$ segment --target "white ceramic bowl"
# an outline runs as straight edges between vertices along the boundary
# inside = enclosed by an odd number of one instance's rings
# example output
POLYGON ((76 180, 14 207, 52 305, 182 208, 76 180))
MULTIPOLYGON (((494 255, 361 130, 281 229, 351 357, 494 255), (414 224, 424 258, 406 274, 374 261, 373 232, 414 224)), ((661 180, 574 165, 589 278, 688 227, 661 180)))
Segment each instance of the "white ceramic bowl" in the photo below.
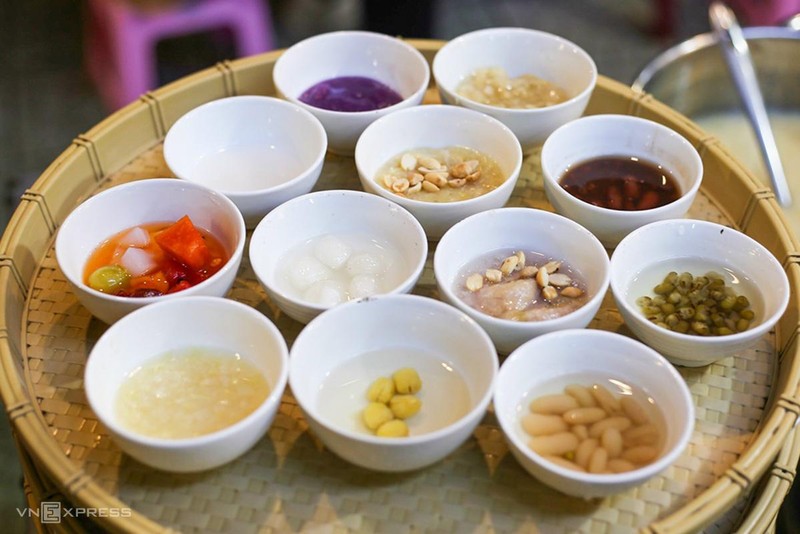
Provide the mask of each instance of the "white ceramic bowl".
POLYGON ((611 258, 611 288, 618 308, 626 324, 638 338, 660 352, 676 365, 701 366, 735 354, 752 346, 775 325, 785 311, 788 304, 790 289, 786 274, 780 264, 766 248, 748 236, 731 228, 707 221, 681 219, 656 222, 638 229, 621 241, 611 258), (691 273, 696 276, 713 270, 723 275, 729 288, 736 280, 735 291, 748 297, 756 316, 749 329, 732 335, 701 337, 669 331, 650 322, 642 312, 636 302, 639 297, 647 295, 654 296, 653 289, 670 271, 691 273))
POLYGON ((378 471, 408 471, 428 466, 444 458, 468 439, 484 415, 491 398, 498 367, 497 355, 488 336, 476 323, 454 308, 433 299, 412 295, 387 295, 351 302, 329 310, 313 320, 298 336, 291 349, 289 381, 293 393, 315 435, 335 454, 356 465, 378 471), (407 420, 411 435, 403 438, 384 438, 373 435, 361 421, 361 412, 367 406, 366 391, 372 381, 404 367, 415 367, 422 380, 422 390, 416 394, 422 403, 420 412, 407 420))
POLYGON ((397 38, 377 33, 358 31, 337 31, 311 37, 297 43, 286 50, 277 60, 273 72, 273 81, 279 95, 309 111, 321 121, 327 133, 330 151, 341 155, 352 155, 358 137, 369 124, 378 118, 398 110, 420 104, 430 81, 430 67, 420 52, 410 45, 397 38), (350 112, 330 111, 303 103, 298 99, 306 90, 320 82, 343 76, 357 76, 371 78, 383 83, 398 92, 403 100, 396 104, 372 111, 350 112))
POLYGON ((575 222, 557 214, 530 208, 501 208, 474 215, 457 224, 442 237, 435 250, 433 266, 438 289, 443 299, 466 313, 487 331, 501 354, 508 354, 523 343, 539 335, 556 330, 586 327, 599 309, 609 284, 609 259, 606 251, 596 237, 575 222), (536 252, 567 262, 584 280, 589 298, 583 306, 563 316, 553 319, 526 322, 492 317, 470 306, 456 294, 456 284, 463 284, 462 271, 468 264, 481 257, 498 250, 536 252))
POLYGON ((164 301, 136 311, 116 323, 101 336, 90 353, 85 371, 84 386, 89 404, 99 420, 122 450, 140 462, 165 471, 188 472, 207 470, 229 462, 244 453, 263 437, 274 418, 288 379, 288 350, 281 333, 265 316, 247 305, 217 297, 190 297, 185 299, 164 301), (263 374, 270 388, 268 396, 252 413, 232 425, 212 433, 191 438, 168 439, 150 437, 130 430, 120 423, 115 408, 119 388, 128 376, 148 360, 172 352, 196 347, 242 355, 263 374))
POLYGON ((577 45, 559 36, 540 31, 522 28, 490 28, 467 33, 451 40, 438 51, 433 62, 433 74, 443 103, 463 106, 489 114, 504 123, 515 133, 526 152, 541 144, 557 127, 582 115, 597 81, 597 69, 591 57, 577 45), (557 85, 567 93, 570 99, 556 105, 535 109, 513 109, 487 105, 466 98, 456 93, 457 87, 476 70, 490 67, 501 67, 512 78, 526 74, 531 74, 557 85))
POLYGON ((313 115, 300 107, 280 99, 262 96, 237 96, 217 100, 201 105, 182 116, 170 129, 164 141, 164 157, 172 172, 180 178, 200 184, 221 192, 233 201, 243 214, 247 227, 254 227, 266 213, 285 201, 310 191, 320 177, 327 146, 327 137, 321 124, 313 115))
POLYGON ((357 144, 355 158, 361 184, 365 191, 380 195, 408 209, 421 223, 430 239, 437 239, 456 222, 476 213, 505 205, 512 193, 518 179, 522 161, 522 152, 518 141, 512 132, 500 122, 487 115, 465 108, 441 105, 426 105, 393 113, 375 122, 366 129, 357 144), (434 202, 420 201, 393 193, 377 182, 379 170, 391 159, 407 151, 420 148, 444 148, 449 147, 467 147, 478 151, 492 158, 499 166, 506 179, 499 187, 481 196, 467 200, 451 202, 434 202))
POLYGON ((650 120, 624 115, 597 115, 577 119, 557 129, 545 142, 542 149, 541 162, 546 196, 557 212, 578 222, 594 233, 606 247, 612 248, 626 235, 640 226, 654 221, 682 217, 692 204, 702 181, 703 167, 700 156, 691 144, 677 132, 650 120), (681 195, 677 200, 659 207, 635 211, 627 211, 599 207, 579 199, 566 191, 558 182, 573 165, 589 160, 609 156, 637 157, 662 166, 669 170, 677 182, 681 195))
MULTIPOLYGON (((305 324, 323 311, 331 307, 307 299, 294 288, 285 273, 293 266, 286 263, 287 257, 300 246, 315 238, 329 234, 340 237, 355 236, 395 250, 399 264, 395 264, 392 275, 396 282, 388 293, 403 293, 411 291, 421 274, 427 257, 428 245, 423 229, 408 211, 385 199, 362 192, 339 190, 330 190, 311 193, 289 201, 268 214, 256 228, 250 240, 249 257, 254 272, 270 298, 289 316, 305 324)), ((350 258, 358 252, 354 247, 350 258)))
POLYGON ((684 380, 671 364, 655 351, 635 340, 607 331, 583 329, 554 332, 539 337, 521 346, 505 360, 499 373, 493 403, 496 415, 514 456, 527 471, 542 482, 565 494, 585 498, 602 497, 618 493, 639 485, 668 468, 681 454, 690 440, 695 420, 694 406, 690 392, 684 380), (529 402, 543 395, 563 393, 565 386, 572 384, 589 386, 600 383, 619 398, 624 390, 620 385, 625 384, 644 392, 654 405, 639 402, 651 413, 651 421, 657 422, 659 411, 666 431, 660 453, 652 463, 624 473, 592 474, 557 465, 532 451, 528 445, 530 437, 521 425, 521 417, 529 411, 529 402), (611 380, 619 381, 616 388, 611 380))
POLYGON ((111 324, 128 313, 152 303, 195 295, 224 296, 234 282, 243 254, 245 239, 245 226, 241 213, 227 197, 203 186, 177 179, 149 179, 119 185, 99 193, 83 202, 70 213, 59 229, 55 245, 56 260, 80 302, 97 318, 111 324), (216 273, 201 283, 179 292, 160 296, 136 298, 115 296, 91 289, 84 281, 84 271, 87 261, 95 249, 108 238, 124 230, 142 224, 175 221, 187 214, 195 225, 211 233, 222 243, 230 257, 226 264, 216 273))

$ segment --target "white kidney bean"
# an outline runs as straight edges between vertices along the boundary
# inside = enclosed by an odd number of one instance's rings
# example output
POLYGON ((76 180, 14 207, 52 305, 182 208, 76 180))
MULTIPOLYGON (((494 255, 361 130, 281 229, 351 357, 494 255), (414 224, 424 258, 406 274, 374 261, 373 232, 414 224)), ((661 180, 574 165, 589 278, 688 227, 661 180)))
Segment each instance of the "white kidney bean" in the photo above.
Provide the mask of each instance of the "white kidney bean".
POLYGON ((621 456, 623 460, 627 460, 635 464, 644 464, 650 462, 655 459, 658 453, 657 449, 652 446, 636 446, 624 450, 621 456))
POLYGON ((661 432, 650 417, 645 405, 630 395, 617 397, 606 387, 597 383, 589 387, 573 384, 568 385, 562 394, 544 395, 529 402, 530 413, 524 415, 521 422, 524 430, 532 437, 529 442, 530 448, 550 461, 567 468, 592 473, 618 473, 633 470, 658 458, 661 432))
POLYGON ((607 388, 600 384, 593 384, 591 391, 595 399, 602 408, 612 415, 621 412, 621 406, 619 401, 607 388))
POLYGON ((574 425, 571 430, 581 441, 585 440, 589 438, 587 425, 574 425))
POLYGON ((542 396, 535 399, 531 402, 529 407, 531 412, 542 414, 555 414, 560 415, 568 411, 579 407, 578 402, 572 397, 566 394, 552 394, 542 396))
POLYGON ((607 466, 612 472, 616 473, 620 473, 634 470, 637 467, 629 461, 618 458, 614 458, 609 460, 607 466))
POLYGON ((589 438, 582 441, 578 446, 575 453, 575 462, 583 468, 588 468, 590 459, 594 450, 599 447, 599 440, 593 438, 589 438))
POLYGON ((600 438, 600 444, 608 451, 608 457, 612 459, 620 456, 623 449, 622 435, 618 429, 612 427, 606 429, 602 434, 600 438))
POLYGON ((630 447, 642 445, 655 445, 659 436, 659 430, 651 423, 646 424, 630 428, 622 432, 623 442, 626 447, 630 447))
POLYGON ((563 415, 563 419, 570 424, 578 424, 585 425, 595 423, 606 418, 608 414, 602 409, 598 407, 581 407, 566 411, 563 415))
POLYGON ((626 416, 631 419, 635 425, 643 425, 649 422, 650 419, 645 409, 637 400, 630 396, 623 396, 620 401, 621 407, 626 416))
POLYGON ((569 426, 564 420, 562 416, 556 415, 541 414, 535 413, 529 413, 522 417, 522 425, 524 430, 530 435, 535 437, 554 434, 569 431, 569 426))
POLYGON ((598 405, 589 388, 576 384, 571 384, 565 387, 565 393, 566 393, 575 398, 582 407, 593 407, 598 405))
POLYGON ((575 451, 578 445, 578 438, 570 432, 563 432, 553 435, 536 437, 532 438, 529 443, 530 448, 535 452, 541 455, 563 455, 570 452, 575 451))
POLYGON ((590 437, 599 438, 607 428, 615 428, 621 432, 631 427, 633 425, 628 417, 618 416, 606 418, 591 425, 589 429, 589 433, 590 437))
POLYGON ((605 472, 608 458, 608 454, 606 450, 602 447, 597 447, 593 452, 589 460, 588 471, 591 473, 600 473, 605 472))

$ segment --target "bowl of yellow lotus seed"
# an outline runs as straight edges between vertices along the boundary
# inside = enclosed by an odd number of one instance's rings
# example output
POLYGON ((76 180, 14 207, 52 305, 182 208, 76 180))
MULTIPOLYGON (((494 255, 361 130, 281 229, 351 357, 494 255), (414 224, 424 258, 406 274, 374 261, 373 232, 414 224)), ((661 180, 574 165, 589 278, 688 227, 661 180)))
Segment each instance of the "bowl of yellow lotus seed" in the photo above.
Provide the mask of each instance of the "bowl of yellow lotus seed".
POLYGON ((487 333, 472 319, 456 308, 427 297, 402 294, 371 297, 346 303, 324 312, 311 321, 295 340, 290 353, 289 381, 291 389, 313 432, 332 453, 353 464, 376 471, 399 472, 421 469, 444 459, 468 439, 484 415, 492 396, 499 365, 496 350, 487 333))
POLYGON ((611 257, 611 289, 618 308, 626 324, 639 339, 659 352, 675 365, 694 367, 703 366, 746 350, 757 350, 757 345, 774 326, 787 308, 790 290, 787 276, 781 264, 768 249, 747 235, 732 228, 708 221, 685 219, 673 219, 650 223, 632 232, 620 242, 611 257))

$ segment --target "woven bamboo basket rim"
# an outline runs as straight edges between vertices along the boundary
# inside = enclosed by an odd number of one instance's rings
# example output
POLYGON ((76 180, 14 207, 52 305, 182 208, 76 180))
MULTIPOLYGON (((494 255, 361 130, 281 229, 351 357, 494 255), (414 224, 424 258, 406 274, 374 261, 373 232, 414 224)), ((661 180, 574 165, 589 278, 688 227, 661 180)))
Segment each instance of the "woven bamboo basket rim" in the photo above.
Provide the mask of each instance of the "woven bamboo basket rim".
MULTIPOLYGON (((76 138, 23 196, 0 241, 0 285, 4 294, 0 317, 0 393, 13 428, 38 480, 52 481, 66 500, 80 507, 121 508, 127 505, 98 484, 90 474, 79 468, 56 442, 38 404, 25 354, 23 313, 34 278, 60 224, 75 205, 102 186, 104 180, 140 154, 163 141, 169 126, 188 110, 212 99, 241 94, 274 94, 270 71, 281 50, 238 60, 224 62, 145 95, 76 138)), ((691 532, 711 524, 744 497, 758 490, 750 516, 751 526, 770 524, 795 475, 800 444, 793 429, 800 409, 800 363, 798 341, 800 306, 797 295, 800 284, 800 247, 772 194, 718 143, 690 120, 646 94, 634 92, 627 86, 601 76, 589 109, 635 115, 661 122, 683 134, 699 150, 707 171, 702 190, 733 225, 765 245, 784 264, 792 291, 789 308, 775 329, 775 351, 778 364, 765 409, 751 442, 735 461, 713 484, 687 503, 644 528, 648 533, 691 532), (766 482, 756 485, 771 466, 766 482)), ((130 518, 107 517, 102 526, 115 531, 159 531, 165 528, 136 510, 130 518)), ((443 42, 430 40, 408 40, 431 61, 443 42)))

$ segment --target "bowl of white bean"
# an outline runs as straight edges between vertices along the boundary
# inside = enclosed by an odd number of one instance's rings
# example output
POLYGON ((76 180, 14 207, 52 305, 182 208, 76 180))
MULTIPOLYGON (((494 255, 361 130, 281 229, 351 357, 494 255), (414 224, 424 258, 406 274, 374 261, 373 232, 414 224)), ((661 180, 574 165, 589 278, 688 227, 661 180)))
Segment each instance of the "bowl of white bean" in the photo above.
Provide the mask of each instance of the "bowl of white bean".
POLYGON ((422 272, 428 251, 427 239, 422 226, 407 210, 388 200, 362 192, 339 190, 331 190, 306 194, 286 202, 265 216, 253 233, 249 247, 249 255, 253 271, 269 296, 287 315, 305 324, 322 312, 344 302, 380 294, 407 293, 413 288, 422 272))
POLYGON ((663 472, 669 477, 667 470, 680 456, 689 442, 694 428, 694 406, 688 386, 673 366, 661 355, 634 339, 612 332, 584 329, 573 329, 549 333, 538 337, 521 346, 506 359, 499 373, 493 401, 496 415, 514 457, 532 475, 543 483, 565 494, 586 498, 602 497, 618 493, 640 485, 663 472))

